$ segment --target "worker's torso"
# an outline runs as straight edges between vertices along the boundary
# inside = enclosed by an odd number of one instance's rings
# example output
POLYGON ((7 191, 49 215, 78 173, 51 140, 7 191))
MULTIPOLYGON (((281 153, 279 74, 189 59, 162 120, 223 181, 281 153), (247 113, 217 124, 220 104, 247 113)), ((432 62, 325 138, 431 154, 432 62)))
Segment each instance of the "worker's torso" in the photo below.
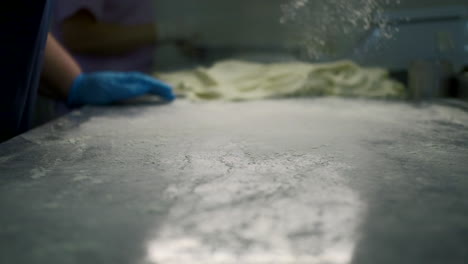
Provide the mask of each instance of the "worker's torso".
MULTIPOLYGON (((140 0, 136 1, 132 0, 57 0, 57 4, 54 11, 55 15, 53 23, 53 32, 59 41, 63 41, 61 30, 61 25, 66 16, 73 12, 76 12, 88 5, 96 6, 100 14, 94 14, 99 21, 108 23, 126 25, 133 25, 150 23, 154 23, 154 13, 153 2, 150 0, 140 0)), ((152 70, 154 55, 154 47, 148 46, 120 56, 98 56, 78 54, 72 54, 82 67, 85 72, 106 71, 137 71, 148 72, 152 70)))

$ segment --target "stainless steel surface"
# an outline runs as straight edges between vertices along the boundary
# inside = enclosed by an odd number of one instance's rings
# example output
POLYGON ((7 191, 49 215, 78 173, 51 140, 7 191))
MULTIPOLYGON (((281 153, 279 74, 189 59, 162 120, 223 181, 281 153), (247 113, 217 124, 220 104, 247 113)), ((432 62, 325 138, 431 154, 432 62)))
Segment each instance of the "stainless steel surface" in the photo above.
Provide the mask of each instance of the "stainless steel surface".
POLYGON ((323 99, 286 100, 237 103, 193 103, 179 101, 171 105, 144 105, 86 108, 12 140, 0 146, 0 263, 45 263, 49 264, 100 263, 356 263, 412 263, 468 263, 468 114, 464 109, 429 103, 415 106, 404 103, 327 98, 323 99))

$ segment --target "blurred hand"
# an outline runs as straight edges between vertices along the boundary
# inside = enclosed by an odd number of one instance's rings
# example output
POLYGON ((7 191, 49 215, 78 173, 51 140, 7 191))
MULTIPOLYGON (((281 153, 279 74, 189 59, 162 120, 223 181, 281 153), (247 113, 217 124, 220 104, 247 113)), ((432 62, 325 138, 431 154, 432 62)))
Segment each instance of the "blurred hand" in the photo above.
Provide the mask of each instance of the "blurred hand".
POLYGON ((81 105, 85 104, 98 105, 104 105, 140 96, 146 94, 153 94, 159 96, 168 101, 171 101, 175 99, 172 89, 169 85, 144 74, 133 72, 129 73, 113 72, 97 72, 99 73, 81 74, 76 78, 69 93, 68 100, 68 105, 81 105))

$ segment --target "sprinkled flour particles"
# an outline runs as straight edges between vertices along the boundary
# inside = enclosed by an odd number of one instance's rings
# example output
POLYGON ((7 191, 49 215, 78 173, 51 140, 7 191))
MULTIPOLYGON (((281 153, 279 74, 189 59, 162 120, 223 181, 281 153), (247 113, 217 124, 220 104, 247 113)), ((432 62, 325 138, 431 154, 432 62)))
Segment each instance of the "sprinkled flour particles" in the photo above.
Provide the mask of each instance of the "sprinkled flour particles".
POLYGON ((383 15, 384 10, 383 6, 393 3, 398 4, 400 0, 383 0, 379 1, 373 0, 291 0, 281 6, 282 12, 281 23, 286 26, 291 34, 291 36, 288 46, 299 51, 301 55, 313 59, 329 59, 338 58, 358 52, 356 49, 369 35, 373 30, 378 29, 381 33, 383 40, 390 39, 397 30, 395 27, 390 25, 383 15))

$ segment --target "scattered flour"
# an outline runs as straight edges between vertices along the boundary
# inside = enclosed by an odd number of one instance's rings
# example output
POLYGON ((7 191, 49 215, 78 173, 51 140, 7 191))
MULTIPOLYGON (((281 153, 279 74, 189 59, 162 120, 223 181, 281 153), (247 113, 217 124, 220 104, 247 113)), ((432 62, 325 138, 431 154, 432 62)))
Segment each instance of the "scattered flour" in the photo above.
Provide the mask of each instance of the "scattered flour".
POLYGON ((92 178, 89 176, 80 174, 80 175, 75 176, 72 180, 74 182, 79 182, 87 180, 91 180, 92 178))
POLYGON ((45 177, 48 171, 48 170, 42 167, 38 167, 40 168, 35 168, 30 171, 31 175, 30 177, 35 180, 45 177))
POLYGON ((330 59, 341 58, 359 51, 354 49, 372 32, 372 29, 379 29, 383 36, 383 39, 390 39, 397 30, 395 27, 390 25, 383 15, 384 6, 390 4, 399 4, 399 0, 298 0, 292 0, 281 6, 282 12, 281 23, 290 28, 289 30, 292 34, 289 45, 290 47, 299 51, 303 56, 313 59, 330 59))
POLYGON ((253 162, 247 152, 233 150, 219 153, 201 152, 190 157, 189 168, 194 178, 185 180, 179 184, 169 186, 165 194, 177 202, 171 207, 166 224, 158 227, 157 236, 148 243, 147 256, 148 263, 348 263, 351 259, 355 244, 354 232, 359 224, 359 216, 365 207, 353 191, 341 184, 342 170, 348 169, 347 165, 310 154, 275 154, 259 163, 253 162), (319 177, 328 183, 324 186, 314 188, 313 182, 319 177), (208 177, 215 171, 219 172, 226 170, 222 177, 208 177), (310 168, 314 168, 313 177, 309 177, 310 168), (293 174, 288 174, 292 171, 298 172, 293 174))
POLYGON ((56 202, 51 202, 43 204, 43 208, 46 209, 47 209, 51 210, 60 208, 61 204, 60 206, 60 203, 56 202))
POLYGON ((9 155, 1 157, 0 158, 0 163, 3 163, 8 161, 12 159, 18 155, 14 154, 13 155, 9 155))

